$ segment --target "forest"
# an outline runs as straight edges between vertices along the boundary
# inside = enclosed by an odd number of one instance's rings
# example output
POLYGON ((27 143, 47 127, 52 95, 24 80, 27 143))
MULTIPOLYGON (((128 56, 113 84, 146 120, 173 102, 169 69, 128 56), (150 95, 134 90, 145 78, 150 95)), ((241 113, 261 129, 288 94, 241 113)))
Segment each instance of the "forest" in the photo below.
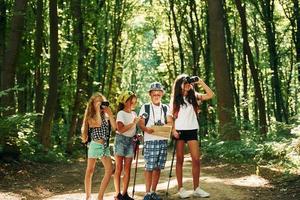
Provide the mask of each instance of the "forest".
MULTIPOLYGON (((0 0, 0 153, 1 163, 10 162, 21 163, 27 161, 41 163, 70 162, 73 158, 84 157, 85 148, 80 139, 81 126, 87 101, 94 92, 101 92, 109 100, 112 111, 117 112, 117 98, 123 90, 132 90, 137 94, 138 100, 137 113, 142 104, 149 102, 148 89, 150 82, 158 81, 163 84, 165 91, 163 102, 169 104, 174 80, 179 74, 198 75, 214 91, 215 96, 212 100, 202 103, 199 117, 201 149, 203 159, 231 163, 251 163, 257 166, 276 166, 291 174, 300 174, 300 15, 299 0, 197 0, 88 0, 35 0, 0 0)), ((201 88, 195 88, 201 93, 201 88)))

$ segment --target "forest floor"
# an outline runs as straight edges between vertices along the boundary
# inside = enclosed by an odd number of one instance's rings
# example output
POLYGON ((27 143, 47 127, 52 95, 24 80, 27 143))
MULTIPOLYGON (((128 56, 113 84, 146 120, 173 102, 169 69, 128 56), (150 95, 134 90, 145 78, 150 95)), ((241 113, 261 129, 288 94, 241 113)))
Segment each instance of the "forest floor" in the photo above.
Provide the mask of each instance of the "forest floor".
MULTIPOLYGON (((229 164, 215 163, 202 160, 200 184, 202 188, 211 194, 209 200, 300 200, 300 173, 293 176, 287 176, 279 171, 265 167, 257 167, 251 164, 229 164)), ((20 163, 2 163, 0 160, 0 199, 19 200, 36 200, 40 199, 55 200, 83 200, 85 196, 83 182, 86 164, 84 159, 80 159, 69 164, 44 164, 28 162, 20 163)), ((165 197, 171 162, 171 153, 169 153, 169 158, 166 164, 166 168, 162 172, 157 192, 164 199, 174 200, 179 198, 177 194, 177 184, 173 170, 173 176, 170 181, 169 194, 168 198, 165 197)), ((143 170, 144 162, 141 155, 138 162, 138 168, 135 189, 135 200, 143 199, 145 187, 143 170)), ((184 174, 184 187, 192 193, 191 162, 190 155, 185 155, 184 174)), ((103 172, 100 160, 97 164, 93 179, 93 189, 92 187, 93 198, 96 199, 103 172)), ((113 199, 114 190, 112 178, 106 191, 104 199, 111 200, 113 199)), ((135 161, 133 163, 129 193, 131 196, 132 190, 135 161)), ((192 197, 188 199, 197 199, 192 197)))

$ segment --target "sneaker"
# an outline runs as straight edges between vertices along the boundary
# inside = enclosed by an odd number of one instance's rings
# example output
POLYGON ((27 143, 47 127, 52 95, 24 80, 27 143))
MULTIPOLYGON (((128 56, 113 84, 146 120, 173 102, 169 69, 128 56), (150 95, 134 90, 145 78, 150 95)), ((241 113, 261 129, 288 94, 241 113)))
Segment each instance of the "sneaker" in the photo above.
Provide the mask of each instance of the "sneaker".
POLYGON ((193 191, 193 196, 199 197, 203 197, 203 198, 211 196, 210 195, 210 194, 203 190, 199 187, 198 186, 194 192, 193 191))
POLYGON ((145 195, 143 200, 152 200, 152 195, 148 193, 148 194, 145 195))
POLYGON ((120 192, 116 197, 113 198, 116 200, 124 200, 123 196, 122 196, 120 192))
POLYGON ((162 198, 158 196, 154 191, 151 195, 152 200, 162 200, 162 198))
POLYGON ((190 196, 190 195, 182 186, 179 191, 179 197, 182 199, 189 198, 190 196))
POLYGON ((121 196, 123 196, 123 200, 135 200, 129 196, 127 192, 123 195, 121 196))

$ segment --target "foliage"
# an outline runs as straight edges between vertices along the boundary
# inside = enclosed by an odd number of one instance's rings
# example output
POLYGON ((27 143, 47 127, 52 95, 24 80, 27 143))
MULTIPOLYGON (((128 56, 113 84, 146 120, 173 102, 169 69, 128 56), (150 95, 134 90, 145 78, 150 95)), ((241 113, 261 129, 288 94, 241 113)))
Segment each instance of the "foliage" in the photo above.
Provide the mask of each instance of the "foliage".
MULTIPOLYGON (((2 141, 7 137, 6 143, 11 145, 15 145, 18 147, 21 154, 21 160, 29 160, 41 162, 65 162, 69 160, 64 152, 64 146, 57 145, 53 145, 53 148, 48 152, 43 152, 43 148, 41 144, 37 141, 37 134, 34 130, 34 124, 36 117, 40 114, 32 113, 28 113, 24 114, 18 114, 10 116, 6 118, 0 118, 0 124, 1 130, 0 140, 2 141), (9 134, 5 136, 3 133, 9 134)), ((54 141, 55 134, 52 134, 52 140, 54 141)), ((0 153, 4 147, 0 145, 0 153)))
POLYGON ((279 129, 273 132, 270 132, 266 140, 257 140, 259 139, 254 137, 252 138, 247 137, 240 140, 242 141, 220 141, 219 139, 213 138, 208 137, 203 139, 201 145, 203 153, 204 159, 223 161, 233 163, 253 162, 259 165, 279 165, 284 167, 288 169, 298 169, 300 166, 300 126, 295 124, 294 125, 282 126, 280 127, 283 129, 279 129), (293 127, 292 129, 290 128, 288 134, 287 131, 288 127, 293 127))
MULTIPOLYGON (((42 46, 39 64, 37 64, 36 45, 37 31, 37 1, 33 1, 28 4, 25 17, 23 35, 14 80, 19 85, 10 89, 0 91, 0 98, 12 91, 15 95, 15 115, 2 117, 8 107, 0 106, 0 138, 2 142, 5 137, 20 148, 22 158, 40 161, 64 161, 68 155, 64 154, 71 125, 75 120, 78 128, 84 112, 73 113, 73 109, 78 85, 78 70, 79 54, 83 55, 83 67, 86 72, 84 83, 88 87, 80 90, 84 101, 93 91, 100 91, 108 97, 114 112, 117 106, 116 99, 120 91, 130 89, 136 92, 138 97, 137 112, 141 104, 150 101, 147 90, 150 82, 159 81, 163 84, 165 91, 163 102, 169 104, 173 82, 183 66, 183 73, 201 76, 216 94, 216 98, 210 102, 206 112, 202 112, 200 129, 201 133, 210 135, 202 140, 204 155, 212 159, 221 159, 230 162, 241 162, 274 163, 278 162, 298 164, 297 157, 300 151, 299 138, 289 132, 300 123, 297 115, 300 111, 299 100, 299 55, 297 55, 296 40, 300 33, 295 23, 298 16, 291 1, 275 1, 274 12, 270 20, 274 29, 274 37, 278 59, 279 88, 282 96, 282 102, 277 103, 273 79, 275 73, 270 62, 272 58, 265 25, 261 4, 257 1, 250 0, 244 2, 247 19, 249 42, 253 56, 266 107, 266 114, 269 132, 266 138, 259 134, 259 119, 257 101, 254 90, 253 78, 249 69, 248 59, 243 51, 243 41, 239 14, 234 1, 224 1, 224 20, 227 24, 225 34, 228 55, 232 53, 230 77, 234 92, 235 106, 235 119, 241 131, 241 141, 220 141, 218 129, 219 106, 224 97, 216 93, 213 65, 211 61, 211 42, 215 38, 209 38, 209 27, 215 24, 208 24, 208 1, 144 1, 129 0, 103 1, 95 0, 85 1, 81 0, 80 9, 82 13, 83 52, 79 52, 76 30, 77 20, 74 16, 73 1, 58 1, 59 27, 59 73, 58 104, 55 115, 55 120, 51 122, 53 129, 51 133, 51 148, 46 155, 37 137, 35 122, 37 117, 35 103, 41 102, 40 111, 45 109, 45 98, 49 92, 50 64, 49 6, 49 0, 45 0, 43 9, 42 46), (289 119, 285 122, 275 119, 275 108, 282 104, 289 119), (35 85, 38 80, 42 83, 40 102, 35 85), (184 58, 180 57, 179 42, 181 42, 184 58), (179 29, 180 35, 175 34, 175 20, 179 29), (174 16, 170 7, 170 2, 174 2, 174 16), (41 73, 40 80, 37 79, 37 68, 41 73), (73 114, 78 117, 71 122, 73 114), (195 2, 195 10, 190 6, 195 2)), ((4 1, 6 9, 2 14, 5 20, 4 30, 0 29, 0 35, 4 33, 0 46, 8 49, 14 1, 4 1)), ((78 139, 79 128, 77 129, 73 155, 84 155, 78 139)), ((0 59, 1 78, 10 77, 2 66, 3 54, 0 59)), ((86 102, 80 102, 82 106, 86 102)))

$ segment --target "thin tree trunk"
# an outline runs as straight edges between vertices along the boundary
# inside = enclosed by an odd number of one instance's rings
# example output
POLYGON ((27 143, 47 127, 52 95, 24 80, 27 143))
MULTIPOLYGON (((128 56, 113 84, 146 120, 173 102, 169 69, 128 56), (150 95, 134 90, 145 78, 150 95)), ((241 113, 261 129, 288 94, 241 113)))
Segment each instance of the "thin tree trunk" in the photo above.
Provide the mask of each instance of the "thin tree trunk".
POLYGON ((72 117, 67 139, 67 147, 66 152, 70 154, 71 154, 73 149, 73 145, 75 140, 74 136, 75 136, 77 120, 79 111, 83 111, 80 108, 82 104, 82 103, 79 102, 84 102, 83 99, 83 94, 79 91, 83 91, 84 87, 84 77, 86 77, 86 72, 84 64, 84 55, 85 49, 84 44, 83 25, 83 21, 81 7, 81 0, 75 0, 71 2, 72 11, 74 19, 74 32, 75 40, 78 46, 78 51, 77 72, 77 87, 76 91, 74 104, 72 110, 72 117))
POLYGON ((300 13, 299 4, 299 0, 293 0, 294 8, 294 15, 296 19, 296 37, 295 41, 296 51, 296 63, 298 63, 298 81, 300 84, 300 63, 299 65, 300 61, 300 13))
POLYGON ((240 134, 236 126, 235 121, 233 95, 231 82, 230 77, 230 73, 228 63, 226 56, 225 39, 223 16, 222 0, 208 0, 208 5, 210 25, 211 48, 212 52, 212 58, 215 68, 215 75, 217 95, 218 108, 219 128, 220 137, 224 140, 240 140, 240 134))
POLYGON ((52 123, 54 115, 57 102, 58 94, 58 71, 59 67, 58 58, 59 57, 58 53, 59 49, 58 40, 58 27, 57 4, 57 0, 50 0, 49 3, 49 8, 50 30, 50 63, 49 86, 49 91, 46 104, 41 126, 41 130, 40 133, 42 137, 42 143, 46 152, 48 151, 51 145, 51 135, 52 123))
MULTIPOLYGON (((15 84, 16 64, 18 59, 18 55, 20 50, 21 39, 23 31, 24 19, 27 4, 27 0, 15 0, 14 11, 11 23, 11 29, 8 40, 8 43, 4 58, 4 64, 1 70, 1 91, 6 90, 13 88, 15 84)), ((1 101, 1 105, 7 109, 3 114, 6 116, 15 113, 15 105, 14 92, 9 90, 8 95, 2 96, 1 101)))
POLYGON ((121 42, 122 24, 122 8, 123 0, 115 0, 116 4, 115 3, 114 18, 114 22, 113 34, 112 47, 112 61, 110 75, 109 77, 108 90, 106 95, 108 99, 110 97, 113 82, 114 74, 116 66, 117 60, 118 49, 120 46, 121 42))
MULTIPOLYGON (((248 78, 246 62, 246 52, 243 52, 243 58, 242 69, 243 85, 243 104, 247 103, 248 104, 249 104, 248 93, 248 78)), ((243 106, 243 113, 244 121, 248 123, 250 119, 249 118, 249 111, 248 106, 243 106)))
POLYGON ((248 32, 245 7, 243 6, 242 5, 240 0, 235 0, 236 5, 240 16, 243 40, 243 49, 245 53, 246 54, 254 84, 255 98, 255 102, 257 102, 259 111, 259 125, 260 133, 265 137, 267 133, 266 110, 265 109, 265 101, 262 95, 262 93, 259 80, 259 76, 257 70, 255 66, 252 52, 249 44, 248 37, 248 32))
MULTIPOLYGON (((206 31, 205 36, 206 34, 206 40, 204 46, 203 50, 202 48, 204 59, 205 79, 205 84, 206 82, 209 86, 210 85, 211 75, 211 51, 210 46, 211 44, 209 31, 210 29, 210 24, 208 11, 208 7, 205 7, 205 19, 206 31)), ((202 119, 203 121, 202 125, 206 128, 204 128, 203 133, 204 136, 208 135, 209 124, 216 124, 215 123, 215 121, 212 121, 209 123, 208 102, 207 104, 206 100, 202 105, 202 119)))
MULTIPOLYGON (((38 0, 37 2, 36 17, 36 24, 35 41, 34 46, 35 50, 34 55, 35 53, 34 63, 35 61, 35 70, 34 77, 35 83, 34 81, 35 95, 35 103, 34 105, 36 114, 37 113, 42 113, 43 111, 43 98, 44 100, 43 91, 43 83, 41 69, 42 49, 43 43, 42 45, 43 35, 44 21, 43 8, 44 10, 43 0, 38 0)), ((42 137, 39 130, 40 130, 41 122, 42 119, 40 115, 38 115, 35 122, 35 131, 39 133, 37 137, 40 142, 42 137)))
MULTIPOLYGON (((283 118, 288 124, 288 116, 287 112, 285 108, 284 102, 281 90, 281 87, 279 75, 279 57, 277 51, 275 35, 276 32, 275 27, 273 16, 274 8, 274 0, 265 1, 261 0, 259 1, 261 8, 261 12, 262 19, 264 23, 266 34, 268 44, 269 58, 269 62, 272 72, 273 70, 272 79, 272 87, 275 99, 275 117, 277 121, 283 121, 283 118)), ((255 4, 258 10, 259 10, 258 6, 259 5, 255 4)))
POLYGON ((200 33, 198 33, 199 29, 197 29, 197 25, 198 21, 197 20, 195 11, 196 9, 195 1, 191 0, 189 0, 189 22, 186 23, 187 31, 188 29, 190 43, 192 52, 192 61, 193 59, 192 67, 192 71, 193 75, 197 75, 200 74, 199 69, 200 51, 200 45, 201 37, 199 38, 200 33))
MULTIPOLYGON (((228 17, 225 10, 225 12, 224 21, 226 37, 226 41, 228 46, 228 55, 230 75, 232 87, 236 109, 237 120, 240 124, 241 119, 240 108, 240 100, 235 83, 235 62, 234 47, 233 43, 234 44, 230 28, 229 26, 228 17)), ((226 10, 226 7, 225 8, 226 10)))
POLYGON ((0 0, 0 84, 1 82, 1 77, 2 69, 4 64, 3 60, 4 62, 5 46, 5 37, 6 23, 6 2, 4 0, 0 0))
POLYGON ((173 69, 174 73, 173 76, 176 77, 177 75, 177 69, 175 55, 175 51, 174 42, 172 36, 172 25, 171 16, 171 12, 169 9, 167 12, 168 19, 169 29, 169 33, 168 31, 169 38, 171 45, 172 61, 173 69))
POLYGON ((174 0, 169 0, 170 6, 170 8, 172 15, 174 26, 176 36, 178 44, 179 50, 180 64, 181 62, 180 68, 181 66, 180 70, 181 69, 180 73, 184 73, 184 67, 185 69, 184 62, 184 53, 181 40, 181 32, 180 28, 177 23, 176 14, 174 8, 174 0))
MULTIPOLYGON (((25 64, 20 60, 18 62, 18 67, 16 71, 16 80, 18 87, 22 88, 22 90, 18 90, 16 93, 17 97, 17 112, 21 114, 24 114, 26 111, 27 105, 27 99, 29 87, 28 89, 27 86, 28 77, 30 77, 30 73, 28 73, 28 70, 25 64)), ((22 51, 26 53, 29 49, 26 48, 30 47, 25 38, 25 40, 22 45, 23 47, 22 51)))
MULTIPOLYGON (((98 68, 99 74, 102 70, 102 74, 99 75, 99 83, 101 80, 101 92, 104 93, 105 86, 106 84, 106 80, 108 68, 108 62, 107 64, 108 56, 108 49, 109 45, 110 31, 107 29, 102 30, 104 31, 103 36, 104 34, 104 40, 103 49, 100 59, 100 65, 99 63, 98 68), (103 70, 100 69, 102 68, 103 70)), ((106 11, 105 12, 105 22, 108 23, 109 11, 110 7, 110 3, 108 2, 106 11)), ((108 26, 108 24, 104 25, 107 26, 108 26)))

